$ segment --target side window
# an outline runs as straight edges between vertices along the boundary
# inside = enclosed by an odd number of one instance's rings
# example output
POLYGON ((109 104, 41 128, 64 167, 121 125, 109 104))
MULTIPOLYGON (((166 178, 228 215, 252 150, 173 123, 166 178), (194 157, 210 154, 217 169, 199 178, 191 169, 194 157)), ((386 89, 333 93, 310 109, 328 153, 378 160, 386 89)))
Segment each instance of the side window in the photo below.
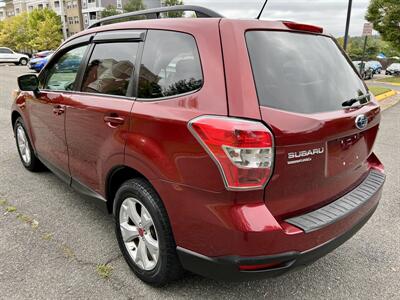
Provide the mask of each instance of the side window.
POLYGON ((4 48, 0 48, 0 53, 7 54, 12 54, 13 53, 10 49, 4 48))
POLYGON ((116 43, 107 43, 97 44, 95 47, 86 70, 82 87, 82 91, 87 92, 113 95, 126 96, 129 84, 134 73, 135 63, 138 50, 138 43, 128 42, 120 42, 116 43))
POLYGON ((61 56, 50 68, 47 72, 48 76, 46 81, 44 85, 44 89, 51 90, 65 91, 72 90, 74 87, 75 82, 80 65, 88 46, 86 45, 70 50, 61 56))
POLYGON ((177 95, 197 90, 203 85, 203 77, 199 55, 196 43, 193 37, 188 34, 169 31, 154 30, 150 30, 146 38, 143 57, 140 69, 139 81, 138 98, 151 99, 177 95))

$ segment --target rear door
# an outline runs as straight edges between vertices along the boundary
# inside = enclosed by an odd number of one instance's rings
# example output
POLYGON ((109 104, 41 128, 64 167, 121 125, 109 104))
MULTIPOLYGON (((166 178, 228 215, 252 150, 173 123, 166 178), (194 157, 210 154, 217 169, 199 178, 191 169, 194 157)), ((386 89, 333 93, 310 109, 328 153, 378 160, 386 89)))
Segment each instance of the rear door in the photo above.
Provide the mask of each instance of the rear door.
POLYGON ((81 86, 77 92, 69 95, 69 104, 66 115, 66 136, 68 147, 70 172, 73 180, 72 184, 80 188, 87 188, 99 194, 103 194, 103 184, 106 180, 105 175, 113 166, 123 165, 126 134, 129 128, 129 117, 134 101, 132 96, 138 51, 144 35, 144 31, 136 31, 126 30, 97 33, 92 42, 92 52, 89 58, 84 73, 82 71, 81 86))
POLYGON ((246 37, 260 108, 262 120, 271 127, 275 136, 276 151, 274 176, 266 188, 265 199, 267 205, 275 215, 289 215, 313 209, 333 200, 356 186, 369 173, 367 160, 371 153, 378 129, 379 119, 379 106, 371 101, 366 87, 339 48, 331 38, 321 35, 292 32, 258 30, 246 32, 246 37))

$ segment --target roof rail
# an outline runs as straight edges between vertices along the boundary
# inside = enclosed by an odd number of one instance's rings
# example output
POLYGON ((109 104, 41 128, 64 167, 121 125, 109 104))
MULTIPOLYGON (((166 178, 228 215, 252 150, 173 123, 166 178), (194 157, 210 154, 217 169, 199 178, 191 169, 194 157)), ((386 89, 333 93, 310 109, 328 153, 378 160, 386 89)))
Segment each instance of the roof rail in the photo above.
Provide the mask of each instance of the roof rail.
POLYGON ((88 29, 100 26, 108 23, 114 21, 124 19, 129 19, 130 17, 143 16, 147 19, 156 19, 160 18, 160 13, 171 12, 176 12, 191 11, 195 12, 196 16, 199 18, 223 18, 223 16, 216 12, 212 10, 200 6, 188 5, 179 5, 175 6, 170 6, 157 8, 138 11, 130 12, 103 18, 92 24, 88 28, 88 29))

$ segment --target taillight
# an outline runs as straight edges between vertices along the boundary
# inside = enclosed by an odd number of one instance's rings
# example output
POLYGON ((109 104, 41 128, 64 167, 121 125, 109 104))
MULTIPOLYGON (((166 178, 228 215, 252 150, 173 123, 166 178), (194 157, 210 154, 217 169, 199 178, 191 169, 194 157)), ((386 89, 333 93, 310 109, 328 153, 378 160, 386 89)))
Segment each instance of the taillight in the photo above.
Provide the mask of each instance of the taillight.
POLYGON ((201 116, 189 122, 189 129, 196 138, 216 163, 223 177, 226 188, 230 190, 243 190, 260 189, 264 188, 272 174, 274 156, 273 139, 272 134, 266 126, 259 122, 245 120, 234 118, 214 116, 201 116))
POLYGON ((312 32, 319 33, 323 33, 323 28, 318 26, 306 24, 297 23, 289 21, 283 21, 283 24, 289 28, 295 30, 312 32))

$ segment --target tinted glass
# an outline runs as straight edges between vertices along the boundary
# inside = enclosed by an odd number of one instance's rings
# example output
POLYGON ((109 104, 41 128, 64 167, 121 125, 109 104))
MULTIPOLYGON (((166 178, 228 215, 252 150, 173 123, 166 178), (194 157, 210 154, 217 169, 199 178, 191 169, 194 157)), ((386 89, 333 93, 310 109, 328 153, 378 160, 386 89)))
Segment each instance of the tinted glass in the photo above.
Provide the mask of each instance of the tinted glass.
POLYGON ((138 47, 138 43, 126 43, 113 43, 97 44, 95 47, 86 70, 82 87, 82 91, 87 92, 125 96, 127 93, 128 87, 133 74, 138 47))
POLYGON ((48 71, 48 75, 44 88, 48 90, 73 90, 75 83, 78 71, 80 65, 86 50, 88 46, 86 45, 71 50, 67 52, 58 59, 54 65, 53 63, 48 71))
POLYGON ((138 97, 150 99, 177 95, 193 91, 199 89, 203 83, 203 79, 200 61, 196 43, 193 37, 187 34, 167 31, 159 31, 155 30, 149 32, 147 36, 144 51, 140 72, 138 97))
POLYGON ((12 54, 13 52, 11 50, 4 48, 0 48, 0 53, 7 54, 12 54))
POLYGON ((246 38, 260 105, 300 113, 316 113, 342 109, 342 102, 360 96, 367 93, 363 83, 333 40, 327 37, 315 35, 284 32, 260 31, 251 31, 246 33, 246 38))

